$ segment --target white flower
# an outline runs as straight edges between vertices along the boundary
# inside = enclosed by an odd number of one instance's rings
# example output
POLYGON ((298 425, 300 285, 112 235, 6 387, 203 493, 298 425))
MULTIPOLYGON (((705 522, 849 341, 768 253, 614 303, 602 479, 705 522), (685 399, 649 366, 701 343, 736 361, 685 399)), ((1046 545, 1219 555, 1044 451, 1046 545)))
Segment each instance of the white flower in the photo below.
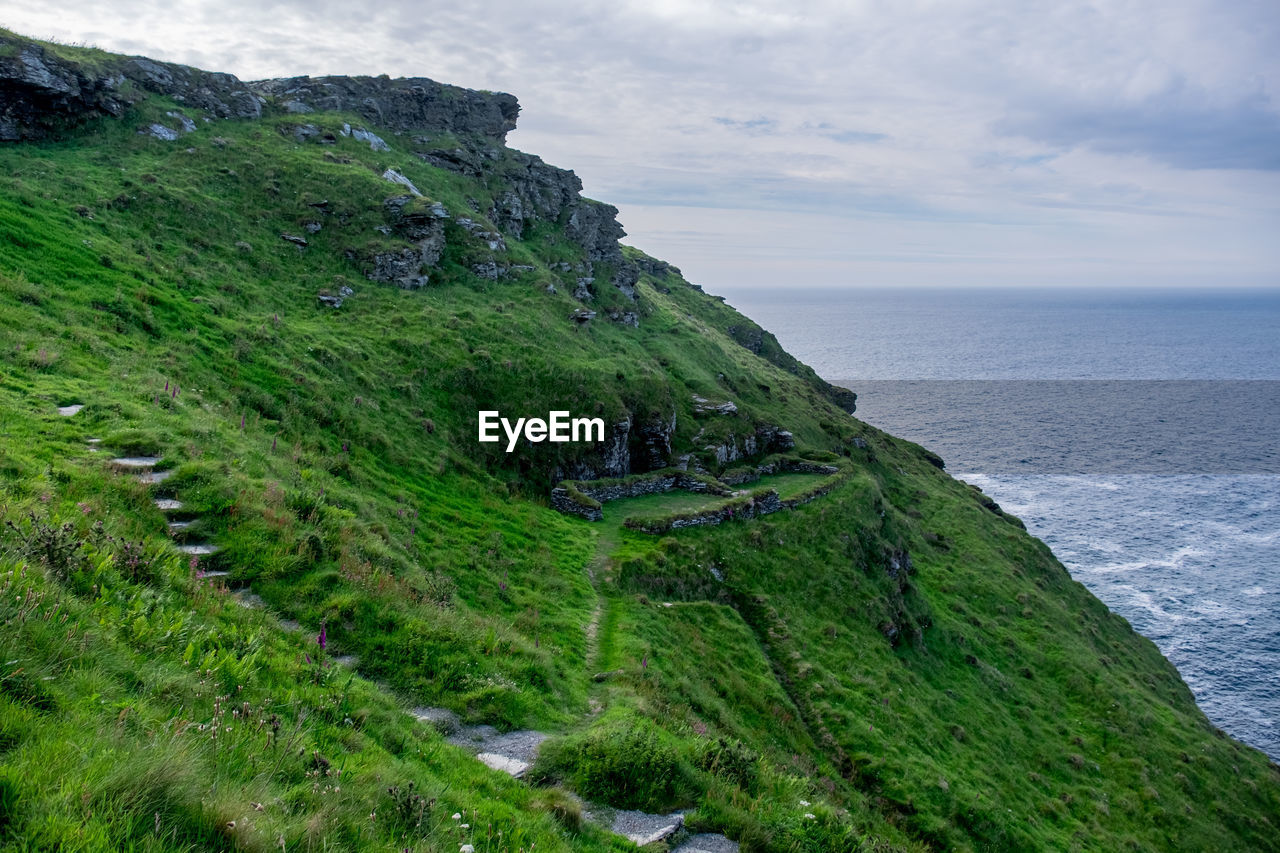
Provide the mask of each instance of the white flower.
POLYGON ((460 824, 460 828, 465 829, 469 829, 470 825, 467 823, 462 823, 464 824, 460 824))
POLYGON ((465 844, 461 846, 459 853, 474 853, 475 849, 473 845, 469 844, 465 844))
POLYGON ((461 814, 456 812, 452 815, 452 820, 460 820, 461 818, 461 814))
POLYGON ((807 819, 816 819, 815 815, 811 813, 807 813, 803 816, 807 819))
POLYGON ((811 805, 812 804, 808 801, 804 800, 800 800, 799 803, 802 806, 807 807, 811 805))

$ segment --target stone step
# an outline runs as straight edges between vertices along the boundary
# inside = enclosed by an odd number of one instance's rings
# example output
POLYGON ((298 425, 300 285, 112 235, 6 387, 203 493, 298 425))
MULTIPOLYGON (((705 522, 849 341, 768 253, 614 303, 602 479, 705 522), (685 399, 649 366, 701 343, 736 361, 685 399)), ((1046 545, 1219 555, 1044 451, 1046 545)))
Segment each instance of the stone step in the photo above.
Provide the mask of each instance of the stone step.
MULTIPOLYGON (((222 550, 219 546, 209 543, 190 543, 176 546, 178 551, 186 555, 205 556, 214 554, 222 550)), ((213 573, 206 573, 207 576, 213 573)))
POLYGON ((227 577, 230 573, 224 570, 217 570, 213 571, 201 571, 199 576, 205 579, 214 578, 214 579, 218 578, 227 577))
POLYGON ((57 408, 58 414, 64 417, 69 417, 73 416, 79 412, 84 408, 84 404, 74 404, 57 408))
POLYGON ((170 498, 159 498, 152 501, 159 510, 167 512, 176 511, 182 509, 183 503, 178 500, 170 498))
POLYGON ((181 521, 169 521, 167 524, 168 529, 171 534, 181 532, 187 530, 197 523, 198 520, 183 520, 181 521))
POLYGON ((651 814, 640 811, 618 810, 613 813, 611 821, 596 821, 608 826, 611 831, 626 838, 641 847, 664 840, 679 830, 683 826, 684 813, 680 812, 664 815, 651 814))
POLYGON ((528 769, 531 764, 510 757, 488 752, 482 752, 477 754, 476 758, 491 769, 506 773, 514 778, 520 779, 528 769))
POLYGON ((152 485, 161 483, 173 476, 174 470, 166 470, 164 471, 150 471, 140 474, 138 477, 139 482, 148 485, 152 485))
POLYGON ((111 464, 115 467, 122 469, 131 470, 148 469, 152 468, 160 461, 159 457, 151 457, 142 456, 138 457, 119 457, 111 459, 111 464))

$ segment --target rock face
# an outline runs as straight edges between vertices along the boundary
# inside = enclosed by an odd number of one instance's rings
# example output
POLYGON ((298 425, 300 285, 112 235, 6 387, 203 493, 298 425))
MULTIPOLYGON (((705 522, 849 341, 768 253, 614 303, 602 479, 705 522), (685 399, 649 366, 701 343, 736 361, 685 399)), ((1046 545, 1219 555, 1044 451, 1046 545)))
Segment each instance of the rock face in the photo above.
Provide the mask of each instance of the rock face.
POLYGON ((101 117, 121 117, 128 107, 141 100, 149 92, 168 96, 215 118, 259 118, 263 101, 233 75, 208 72, 180 65, 141 58, 109 57, 90 66, 55 53, 39 43, 0 35, 0 141, 41 140, 62 127, 101 117))
MULTIPOLYGON (((354 77, 299 77, 243 82, 234 76, 136 57, 93 57, 92 62, 78 60, 75 49, 58 49, 19 37, 0 36, 0 142, 43 139, 63 127, 102 117, 120 117, 149 93, 171 97, 208 119, 259 119, 269 103, 292 114, 332 111, 356 113, 375 126, 410 134, 415 154, 432 165, 495 181, 505 188, 486 213, 501 233, 486 230, 481 237, 494 251, 505 249, 502 234, 520 239, 534 222, 562 222, 570 239, 584 250, 585 258, 575 293, 583 300, 593 297, 592 282, 603 275, 627 297, 635 299, 639 268, 624 257, 618 241, 624 236, 615 207, 581 197, 581 181, 573 172, 548 165, 538 157, 504 149, 506 134, 515 128, 520 105, 510 94, 473 91, 424 78, 354 77), (457 141, 445 148, 431 140, 448 133, 457 141)), ((411 251, 387 253, 372 265, 377 279, 420 287, 411 251)), ((196 127, 192 117, 170 112, 173 125, 155 124, 142 131, 171 142, 196 127)), ((388 142, 366 128, 346 125, 341 132, 379 151, 391 150, 388 142)), ((383 176, 419 196, 417 188, 399 172, 389 169, 383 176)), ((300 142, 322 137, 318 126, 305 125, 293 131, 300 142)), ((503 277, 502 266, 485 262, 480 265, 487 277, 503 277)), ((634 326, 639 317, 622 311, 618 321, 634 326)), ((334 142, 331 134, 319 141, 334 142)))
POLYGON ((259 96, 279 101, 289 112, 335 111, 357 113, 369 123, 401 132, 428 131, 483 136, 503 144, 507 133, 515 128, 519 107, 516 97, 503 93, 485 93, 439 83, 426 78, 350 77, 335 76, 314 78, 300 77, 256 81, 247 85, 259 96))

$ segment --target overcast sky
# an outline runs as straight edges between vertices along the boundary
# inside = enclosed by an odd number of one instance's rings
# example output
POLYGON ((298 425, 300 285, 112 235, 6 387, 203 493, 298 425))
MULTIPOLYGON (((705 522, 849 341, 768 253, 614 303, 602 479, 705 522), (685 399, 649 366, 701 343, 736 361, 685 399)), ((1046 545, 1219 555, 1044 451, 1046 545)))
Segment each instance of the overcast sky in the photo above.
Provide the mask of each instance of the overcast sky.
POLYGON ((228 71, 247 79, 304 74, 392 74, 512 92, 523 108, 510 144, 579 173, 590 196, 618 205, 630 242, 681 267, 689 278, 723 294, 752 286, 1055 285, 1280 286, 1280 0, 974 0, 831 2, 628 0, 491 3, 323 0, 123 0, 102 2, 5 0, 0 23, 19 32, 228 71))

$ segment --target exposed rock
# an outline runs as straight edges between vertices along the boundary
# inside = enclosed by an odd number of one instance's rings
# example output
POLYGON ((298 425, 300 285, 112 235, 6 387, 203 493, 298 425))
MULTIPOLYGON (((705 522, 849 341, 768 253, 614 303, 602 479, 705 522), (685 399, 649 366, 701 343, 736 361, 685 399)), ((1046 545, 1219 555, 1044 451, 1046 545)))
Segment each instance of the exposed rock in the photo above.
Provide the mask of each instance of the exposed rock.
POLYGON ((136 57, 95 57, 92 66, 57 56, 35 41, 0 34, 0 140, 9 141, 44 138, 60 128, 94 118, 123 116, 126 109, 144 98, 144 91, 164 95, 218 118, 258 118, 261 114, 261 102, 233 75, 207 72, 184 66, 136 57))
POLYGON ((660 415, 647 420, 637 428, 637 437, 639 470, 655 470, 667 467, 671 464, 672 442, 676 427, 676 414, 673 410, 669 415, 660 415))
POLYGON ((443 223, 451 217, 445 206, 438 202, 432 202, 428 204, 415 203, 413 196, 401 195, 387 199, 384 203, 384 212, 393 230, 410 241, 432 240, 439 239, 443 248, 443 223))
MULTIPOLYGON (((505 268, 501 267, 493 260, 488 261, 471 265, 471 271, 478 277, 489 280, 497 280, 504 277, 506 272, 505 268)), ((577 320, 579 318, 575 317, 573 319, 577 320)))
MULTIPOLYGON (((424 270, 424 254, 420 248, 414 247, 393 251, 376 253, 372 255, 364 272, 368 279, 376 282, 393 283, 403 289, 413 290, 425 287, 429 281, 429 273, 424 270)), ((440 256, 437 251, 436 260, 440 256)))
MULTIPOLYGON (((482 154, 461 148, 430 148, 423 150, 417 150, 413 153, 431 165, 474 178, 480 177, 486 166, 485 158, 482 154)), ((414 139, 415 143, 426 144, 426 139, 419 137, 414 139)))
POLYGON ((285 126, 280 128, 281 133, 291 133, 296 141, 300 143, 304 143, 320 136, 321 132, 319 126, 312 124, 301 124, 303 125, 285 126))
POLYGON ((163 125, 157 123, 153 123, 139 130, 139 135, 148 135, 163 141, 175 141, 179 136, 178 132, 163 125))
POLYGON ((72 405, 57 407, 58 414, 64 417, 69 417, 73 416, 79 412, 85 407, 81 404, 72 404, 72 405))
POLYGON ((383 174, 382 177, 387 180, 405 187, 416 197, 421 197, 422 193, 415 186, 410 179, 393 169, 388 168, 383 174))
POLYGON ((343 125, 342 135, 351 137, 357 141, 366 142, 370 147, 372 151, 379 152, 383 152, 390 151, 390 146, 382 139, 375 134, 361 127, 353 128, 348 124, 343 125))
POLYGON ((582 326, 597 316, 596 312, 585 308, 577 308, 569 315, 571 320, 582 326))
POLYGON ((484 244, 491 251, 507 251, 507 245, 501 233, 487 229, 484 225, 466 217, 461 217, 456 220, 457 225, 484 244))
POLYGON ((299 235, 295 235, 286 233, 281 233, 281 238, 302 248, 309 246, 307 239, 299 235))
POLYGON ((189 133, 194 132, 197 128, 195 122, 183 114, 173 111, 167 111, 166 116, 176 120, 180 126, 180 132, 185 133, 189 133))
POLYGON ((736 404, 731 401, 727 401, 715 403, 699 395, 695 394, 692 396, 695 414, 712 414, 727 415, 736 414, 738 410, 736 404))
POLYGON ((574 298, 583 301, 590 299, 592 296, 591 286, 595 278, 587 277, 577 279, 573 293, 574 298))
POLYGON ((640 271, 656 277, 662 277, 668 274, 678 276, 682 275, 681 271, 676 267, 664 261, 653 258, 647 255, 642 255, 634 261, 640 271))
POLYGON ((612 311, 608 314, 610 321, 635 328, 639 328, 639 316, 634 312, 624 312, 612 311))
POLYGON ((480 92, 447 85, 425 78, 360 77, 299 77, 258 81, 248 84, 258 95, 311 110, 357 113, 371 124, 399 131, 449 132, 467 136, 480 135, 501 143, 515 126, 520 107, 514 97, 508 94, 480 92))
POLYGON ((327 290, 320 291, 317 295, 318 300, 323 304, 335 309, 341 307, 345 299, 348 298, 354 294, 354 290, 348 286, 342 286, 335 295, 327 290))
POLYGON ((315 221, 308 221, 303 223, 303 228, 307 233, 312 234, 319 233, 322 229, 322 223, 315 221))
POLYGON ((591 480, 622 477, 631 473, 630 437, 632 422, 628 416, 607 427, 604 442, 597 444, 591 452, 581 455, 558 470, 555 475, 555 480, 591 480))

